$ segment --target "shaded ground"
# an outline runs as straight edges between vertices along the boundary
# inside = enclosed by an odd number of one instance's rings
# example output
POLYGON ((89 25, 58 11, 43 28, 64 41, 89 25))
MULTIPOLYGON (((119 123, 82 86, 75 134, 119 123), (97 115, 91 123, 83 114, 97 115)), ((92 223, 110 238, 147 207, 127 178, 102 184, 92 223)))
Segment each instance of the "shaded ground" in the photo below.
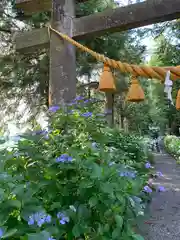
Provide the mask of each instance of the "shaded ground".
POLYGON ((148 216, 145 217, 146 225, 144 222, 140 228, 141 234, 144 236, 145 240, 180 240, 180 166, 176 164, 175 160, 167 154, 156 154, 155 159, 156 164, 155 166, 157 171, 161 171, 163 173, 163 177, 157 179, 154 183, 156 185, 160 185, 166 187, 166 192, 156 193, 154 194, 152 202, 147 212, 148 216))

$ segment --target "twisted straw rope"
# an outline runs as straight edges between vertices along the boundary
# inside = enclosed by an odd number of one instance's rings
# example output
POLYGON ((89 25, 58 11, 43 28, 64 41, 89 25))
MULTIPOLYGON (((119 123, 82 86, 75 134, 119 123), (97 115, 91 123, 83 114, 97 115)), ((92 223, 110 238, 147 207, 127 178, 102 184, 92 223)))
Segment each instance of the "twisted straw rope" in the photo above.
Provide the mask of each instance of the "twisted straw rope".
POLYGON ((101 61, 111 67, 119 69, 122 73, 129 73, 136 76, 140 76, 148 78, 154 78, 159 79, 163 81, 165 80, 166 73, 169 69, 171 73, 171 79, 173 80, 177 80, 180 76, 180 66, 172 67, 160 67, 142 66, 131 64, 126 63, 119 61, 114 60, 109 58, 90 49, 77 42, 65 34, 61 33, 54 29, 50 26, 48 26, 48 30, 50 33, 50 30, 57 34, 59 36, 78 48, 83 51, 88 53, 94 57, 99 61, 101 61))

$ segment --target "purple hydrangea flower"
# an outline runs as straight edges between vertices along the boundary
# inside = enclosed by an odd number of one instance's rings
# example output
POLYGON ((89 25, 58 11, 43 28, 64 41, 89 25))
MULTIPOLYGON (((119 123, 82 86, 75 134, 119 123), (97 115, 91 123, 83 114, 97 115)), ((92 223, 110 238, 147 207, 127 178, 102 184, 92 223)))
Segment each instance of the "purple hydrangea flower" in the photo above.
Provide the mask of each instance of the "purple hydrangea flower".
POLYGON ((145 165, 146 168, 148 169, 152 167, 150 163, 148 161, 145 165))
POLYGON ((92 112, 87 112, 82 114, 81 115, 81 116, 86 117, 91 117, 92 116, 92 112))
POLYGON ((83 101, 85 102, 83 103, 88 103, 92 100, 89 99, 87 99, 83 101))
POLYGON ((51 237, 49 237, 48 240, 57 240, 55 238, 51 237))
POLYGON ((163 176, 162 172, 159 171, 156 173, 158 177, 163 177, 163 176))
POLYGON ((41 227, 43 224, 47 223, 50 223, 51 221, 51 216, 46 214, 47 213, 42 212, 38 212, 34 214, 33 213, 30 217, 29 215, 28 224, 29 225, 34 225, 35 223, 39 226, 37 227, 41 227))
POLYGON ((2 237, 4 233, 1 227, 0 229, 0 239, 2 237))
POLYGON ((72 162, 72 157, 67 154, 62 154, 62 155, 56 158, 56 162, 58 163, 61 162, 65 163, 63 162, 72 162))
POLYGON ((51 112, 55 112, 59 110, 60 108, 60 107, 56 105, 54 106, 49 107, 49 111, 51 112))
POLYGON ((63 225, 69 222, 70 221, 68 216, 67 216, 63 213, 62 212, 58 212, 57 217, 59 219, 59 223, 63 225))
POLYGON ((144 191, 148 193, 152 193, 152 189, 148 186, 145 186, 144 189, 144 191))
POLYGON ((75 101, 79 101, 84 99, 84 97, 82 96, 78 96, 73 100, 75 101))
POLYGON ((159 186, 158 189, 159 192, 165 192, 166 190, 164 186, 159 186))

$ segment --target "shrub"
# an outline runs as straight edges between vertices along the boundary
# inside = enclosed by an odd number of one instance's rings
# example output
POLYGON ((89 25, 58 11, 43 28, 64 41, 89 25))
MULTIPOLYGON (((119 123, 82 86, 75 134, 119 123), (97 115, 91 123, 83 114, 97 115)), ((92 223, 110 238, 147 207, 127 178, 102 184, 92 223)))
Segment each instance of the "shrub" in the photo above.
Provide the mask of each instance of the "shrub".
POLYGON ((174 156, 177 161, 180 161, 180 139, 178 137, 174 136, 166 136, 164 140, 165 147, 168 153, 169 153, 174 156))
POLYGON ((147 155, 143 148, 142 139, 137 137, 124 134, 115 129, 111 129, 107 127, 104 117, 93 109, 92 104, 77 98, 72 104, 63 108, 56 106, 50 108, 49 131, 37 131, 25 135, 20 138, 17 145, 10 149, 5 150, 1 152, 0 195, 0 205, 1 209, 0 218, 0 235, 4 239, 30 240, 75 239, 92 239, 96 240, 123 239, 144 239, 133 231, 137 216, 143 213, 145 200, 148 198, 151 189, 146 186, 149 174, 149 169, 144 165, 147 160, 147 155))

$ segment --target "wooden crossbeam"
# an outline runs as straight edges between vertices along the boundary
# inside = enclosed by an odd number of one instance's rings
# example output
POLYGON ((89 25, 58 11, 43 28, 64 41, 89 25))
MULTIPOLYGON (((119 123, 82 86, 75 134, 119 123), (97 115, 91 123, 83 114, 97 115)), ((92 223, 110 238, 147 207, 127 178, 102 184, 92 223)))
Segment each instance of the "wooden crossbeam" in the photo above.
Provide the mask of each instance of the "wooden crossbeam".
POLYGON ((89 36, 93 34, 101 34, 108 31, 108 32, 121 31, 132 29, 152 24, 157 23, 168 21, 179 18, 180 16, 180 0, 149 0, 140 3, 132 4, 127 6, 114 9, 106 10, 106 11, 79 18, 80 19, 75 19, 74 26, 74 36, 78 36, 85 37, 89 36))
POLYGON ((17 51, 27 53, 35 51, 37 49, 48 48, 49 46, 50 41, 49 40, 49 36, 47 28, 40 28, 42 29, 37 29, 30 31, 29 31, 22 33, 15 34, 15 38, 16 48, 17 51))
MULTIPOLYGON (((102 12, 79 18, 73 19, 73 37, 79 39, 83 37, 87 37, 93 35, 102 34, 105 32, 122 31, 156 23, 176 19, 180 17, 180 0, 149 0, 144 2, 133 4, 127 6, 109 10, 102 12)), ((42 29, 34 30, 31 32, 27 32, 20 34, 16 38, 16 50, 21 51, 27 52, 34 50, 35 48, 39 48, 48 46, 49 42, 49 37, 46 29, 42 29)))
POLYGON ((32 13, 36 12, 49 11, 51 8, 51 4, 52 6, 51 0, 42 0, 44 1, 36 0, 16 0, 16 8, 20 9, 24 11, 25 15, 32 15, 32 13))
MULTIPOLYGON (((28 16, 32 15, 34 13, 46 11, 50 11, 52 6, 52 1, 50 0, 16 0, 16 8, 23 10, 25 15, 28 16)), ((86 0, 77 0, 77 2, 84 2, 88 0, 86 0)))

